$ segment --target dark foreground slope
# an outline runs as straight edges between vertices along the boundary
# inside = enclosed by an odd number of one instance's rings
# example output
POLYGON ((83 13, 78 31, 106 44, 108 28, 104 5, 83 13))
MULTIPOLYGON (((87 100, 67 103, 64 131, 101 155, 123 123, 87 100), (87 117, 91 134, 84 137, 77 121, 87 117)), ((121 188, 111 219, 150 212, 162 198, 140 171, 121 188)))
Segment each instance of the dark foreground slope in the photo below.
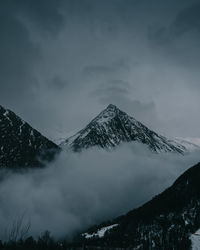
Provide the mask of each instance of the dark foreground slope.
POLYGON ((24 121, 13 112, 4 108, 0 105, 0 167, 16 168, 19 167, 29 167, 42 166, 44 161, 48 161, 53 159, 56 153, 60 151, 60 148, 55 144, 42 135, 36 130, 32 128, 29 124, 24 121))
POLYGON ((100 249, 115 249, 119 247, 134 249, 148 250, 149 249, 166 250, 177 249, 179 250, 190 249, 191 244, 190 237, 196 230, 200 228, 200 163, 185 172, 184 174, 179 177, 171 187, 142 206, 129 212, 129 213, 114 220, 91 228, 85 235, 81 235, 79 240, 77 240, 77 245, 85 245, 95 250, 97 246, 100 249), (97 235, 101 228, 116 224, 118 225, 106 231, 103 237, 97 235))

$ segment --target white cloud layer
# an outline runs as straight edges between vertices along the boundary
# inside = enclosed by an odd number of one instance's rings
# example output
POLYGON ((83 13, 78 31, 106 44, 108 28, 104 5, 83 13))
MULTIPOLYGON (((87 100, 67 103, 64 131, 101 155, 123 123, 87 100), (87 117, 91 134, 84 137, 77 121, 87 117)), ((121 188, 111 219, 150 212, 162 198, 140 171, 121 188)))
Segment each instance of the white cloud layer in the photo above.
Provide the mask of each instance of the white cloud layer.
POLYGON ((69 236, 78 230, 83 230, 92 225, 122 214, 142 204, 169 186, 186 169, 198 162, 198 153, 194 153, 183 156, 174 154, 155 154, 150 152, 145 146, 138 144, 128 144, 122 146, 111 152, 93 149, 80 154, 67 154, 63 152, 56 161, 44 169, 36 170, 32 170, 27 173, 1 173, 2 178, 0 184, 0 198, 1 202, 0 211, 0 238, 5 238, 5 229, 10 227, 15 219, 21 217, 25 212, 25 221, 30 219, 31 223, 31 229, 30 233, 36 236, 47 229, 56 237, 69 236))

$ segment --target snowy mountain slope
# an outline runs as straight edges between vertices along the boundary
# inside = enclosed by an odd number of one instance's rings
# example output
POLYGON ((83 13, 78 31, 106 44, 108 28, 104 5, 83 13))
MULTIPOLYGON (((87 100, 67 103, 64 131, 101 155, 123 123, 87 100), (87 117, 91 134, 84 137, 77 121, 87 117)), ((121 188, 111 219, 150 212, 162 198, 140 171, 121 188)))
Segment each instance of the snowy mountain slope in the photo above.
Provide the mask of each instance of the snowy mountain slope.
POLYGON ((193 151, 200 150, 200 139, 198 138, 176 138, 172 140, 176 141, 175 142, 180 144, 184 146, 187 150, 191 152, 193 151))
POLYGON ((118 145, 123 142, 131 142, 136 141, 147 145, 152 151, 157 152, 170 152, 183 153, 187 150, 184 146, 177 142, 166 138, 160 135, 149 129, 144 125, 135 119, 119 109, 114 105, 111 104, 104 110, 95 118, 83 129, 60 144, 62 148, 70 148, 75 151, 81 151, 81 150, 95 146, 108 149, 112 148, 118 145))
MULTIPOLYGON (((93 246, 93 249, 105 249, 116 249, 121 247, 123 249, 132 249, 147 250, 145 249, 166 250, 170 249, 179 250, 190 250, 192 245, 193 249, 199 249, 200 236, 198 232, 200 225, 200 163, 199 163, 188 170, 175 181, 173 185, 147 203, 140 207, 131 211, 126 214, 111 221, 103 223, 90 229, 84 234, 80 234, 79 244, 83 244, 86 246, 93 246), (97 233, 103 228, 118 224, 116 227, 112 228, 101 237, 99 237, 97 233), (85 237, 88 235, 95 235, 92 237, 85 237)), ((79 243, 77 239, 76 244, 79 243)))
POLYGON ((190 137, 185 138, 183 139, 185 140, 200 147, 200 138, 190 137))
POLYGON ((60 149, 58 146, 43 136, 36 130, 32 128, 29 124, 24 121, 13 112, 4 108, 5 107, 0 106, 0 167, 7 167, 12 168, 30 166, 28 167, 37 166, 41 166, 43 161, 51 160, 60 149))

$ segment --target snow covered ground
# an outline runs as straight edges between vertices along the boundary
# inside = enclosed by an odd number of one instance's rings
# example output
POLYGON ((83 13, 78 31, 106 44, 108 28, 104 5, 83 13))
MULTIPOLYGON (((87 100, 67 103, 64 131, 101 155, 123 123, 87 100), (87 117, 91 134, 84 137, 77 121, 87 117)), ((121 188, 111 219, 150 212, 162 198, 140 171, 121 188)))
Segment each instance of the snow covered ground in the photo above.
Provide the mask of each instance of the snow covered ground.
POLYGON ((95 233, 91 234, 85 233, 81 235, 83 236, 88 239, 88 238, 92 238, 92 237, 96 236, 100 238, 104 237, 104 234, 111 229, 117 226, 118 226, 118 224, 114 224, 106 227, 104 227, 100 229, 95 233))
POLYGON ((191 239, 190 237, 192 244, 192 250, 200 250, 200 228, 198 231, 191 235, 191 239))

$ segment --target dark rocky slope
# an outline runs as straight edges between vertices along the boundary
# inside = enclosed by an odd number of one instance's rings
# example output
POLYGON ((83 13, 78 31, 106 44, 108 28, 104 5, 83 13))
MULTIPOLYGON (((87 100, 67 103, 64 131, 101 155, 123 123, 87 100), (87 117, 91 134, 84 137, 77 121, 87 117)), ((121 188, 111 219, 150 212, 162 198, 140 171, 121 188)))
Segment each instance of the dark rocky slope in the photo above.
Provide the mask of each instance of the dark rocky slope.
POLYGON ((32 128, 29 124, 24 121, 13 112, 4 108, 0 105, 0 167, 14 168, 35 167, 44 165, 44 162, 52 160, 55 156, 56 153, 60 151, 60 147, 55 144, 42 135, 36 130, 32 128))
POLYGON ((93 250, 99 247, 99 249, 115 249, 119 247, 123 249, 135 249, 146 250, 150 249, 163 250, 182 250, 191 248, 190 236, 196 232, 200 227, 200 163, 185 172, 184 174, 179 177, 171 187, 142 206, 129 212, 126 215, 119 217, 112 221, 104 223, 91 229, 79 239, 82 245, 93 246, 93 250), (116 224, 118 225, 106 231, 103 237, 98 237, 98 232, 104 227, 110 226, 116 224))

